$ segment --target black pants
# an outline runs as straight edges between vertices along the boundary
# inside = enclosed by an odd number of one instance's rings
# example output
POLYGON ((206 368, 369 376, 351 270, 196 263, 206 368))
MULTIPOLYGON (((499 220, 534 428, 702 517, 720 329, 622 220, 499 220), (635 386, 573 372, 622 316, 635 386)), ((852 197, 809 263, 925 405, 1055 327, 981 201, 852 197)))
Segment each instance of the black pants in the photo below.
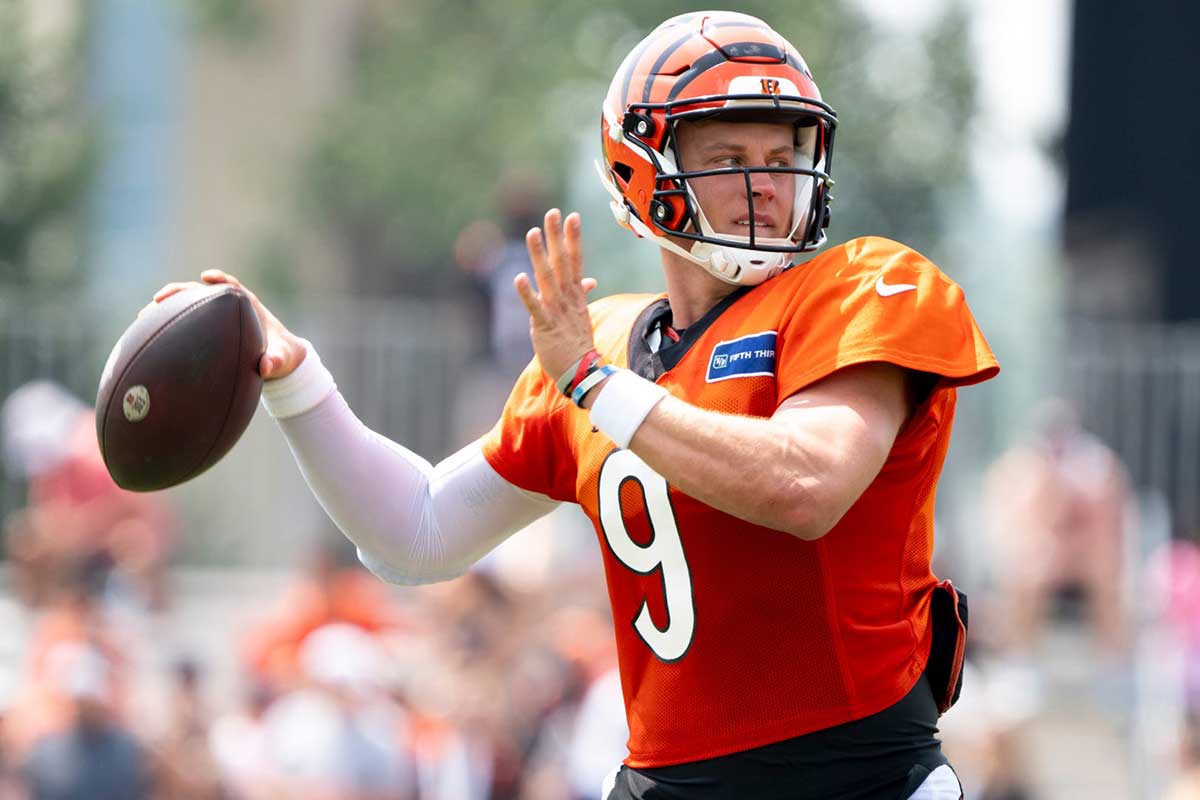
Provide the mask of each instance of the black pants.
POLYGON ((902 700, 873 716, 763 747, 706 760, 652 769, 620 768, 615 787, 606 800, 906 800, 935 768, 947 763, 936 735, 937 709, 929 683, 923 676, 902 700))

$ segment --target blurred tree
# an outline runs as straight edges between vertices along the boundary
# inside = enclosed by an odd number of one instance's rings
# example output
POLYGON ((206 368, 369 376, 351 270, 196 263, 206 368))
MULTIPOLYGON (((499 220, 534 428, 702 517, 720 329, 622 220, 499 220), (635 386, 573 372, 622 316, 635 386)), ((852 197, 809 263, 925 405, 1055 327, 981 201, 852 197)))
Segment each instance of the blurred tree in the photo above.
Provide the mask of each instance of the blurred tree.
MULTIPOLYGON (((302 215, 331 230, 347 254, 356 290, 372 291, 439 286, 456 279, 448 265, 453 239, 467 222, 494 213, 497 179, 523 164, 558 182, 552 197, 561 198, 581 132, 591 137, 607 82, 627 51, 664 18, 689 10, 670 0, 621 0, 598 7, 589 0, 508 0, 503 3, 463 0, 364 0, 350 87, 324 118, 302 172, 302 215)), ((783 0, 745 0, 738 9, 766 19, 803 52, 825 95, 841 115, 833 172, 838 181, 834 239, 869 233, 892 236, 934 251, 941 236, 938 198, 963 185, 966 175, 966 130, 973 111, 974 89, 962 0, 942 0, 943 13, 927 25, 890 26, 871 21, 856 0, 796 6, 783 0)), ((248 10, 268 0, 192 0, 218 29, 261 30, 263 17, 248 10)))
POLYGON ((0 129, 0 284, 12 287, 57 288, 75 284, 81 272, 84 200, 96 159, 96 138, 94 128, 86 122, 82 97, 83 3, 78 14, 39 20, 35 12, 47 13, 29 0, 0 0, 0 129))
POLYGON ((221 36, 225 41, 246 45, 252 45, 267 27, 267 14, 262 5, 254 0, 187 0, 184 7, 190 12, 193 22, 200 31, 221 36))

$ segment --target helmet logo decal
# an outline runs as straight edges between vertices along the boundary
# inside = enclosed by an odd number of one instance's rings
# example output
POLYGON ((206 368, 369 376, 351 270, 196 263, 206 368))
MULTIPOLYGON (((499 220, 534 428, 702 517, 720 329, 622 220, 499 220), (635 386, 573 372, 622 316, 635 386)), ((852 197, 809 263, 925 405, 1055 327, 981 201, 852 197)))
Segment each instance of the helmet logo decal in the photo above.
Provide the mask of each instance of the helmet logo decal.
POLYGON ((762 94, 773 94, 777 96, 781 94, 781 85, 779 80, 771 78, 763 78, 761 81, 762 94))

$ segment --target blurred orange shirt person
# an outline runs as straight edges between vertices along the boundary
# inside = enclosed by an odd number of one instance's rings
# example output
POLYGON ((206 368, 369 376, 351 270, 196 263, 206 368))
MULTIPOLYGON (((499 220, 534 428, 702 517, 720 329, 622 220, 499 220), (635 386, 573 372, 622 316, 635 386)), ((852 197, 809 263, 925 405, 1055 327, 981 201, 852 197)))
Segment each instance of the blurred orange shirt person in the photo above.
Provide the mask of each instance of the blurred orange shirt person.
POLYGON ((71 724, 74 700, 62 685, 55 664, 55 654, 72 647, 82 647, 94 652, 107 663, 98 697, 117 721, 128 721, 130 709, 129 663, 125 655, 125 647, 119 632, 106 622, 82 578, 77 578, 60 589, 51 607, 37 624, 31 638, 22 686, 6 721, 5 735, 15 753, 24 753, 33 742, 47 734, 64 730, 71 724))
POLYGON ((347 623, 372 632, 404 627, 404 618, 389 594, 387 587, 362 567, 339 565, 331 552, 323 551, 316 555, 305 574, 285 590, 275 610, 264 619, 251 626, 243 640, 243 659, 253 675, 277 688, 290 686, 300 680, 301 672, 298 661, 299 650, 305 638, 315 630, 332 623, 347 623))

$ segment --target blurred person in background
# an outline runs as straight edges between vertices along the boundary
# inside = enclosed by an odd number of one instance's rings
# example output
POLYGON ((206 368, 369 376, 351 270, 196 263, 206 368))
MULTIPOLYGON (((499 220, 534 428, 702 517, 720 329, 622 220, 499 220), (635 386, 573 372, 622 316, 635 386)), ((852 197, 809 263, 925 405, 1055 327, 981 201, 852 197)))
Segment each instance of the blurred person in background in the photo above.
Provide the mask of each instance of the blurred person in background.
POLYGON ((28 484, 27 504, 6 522, 6 547, 14 568, 17 593, 29 604, 36 607, 46 602, 65 574, 86 563, 109 592, 129 589, 135 604, 159 611, 166 603, 166 569, 173 543, 173 519, 161 497, 125 491, 116 486, 105 468, 96 438, 94 411, 56 384, 37 380, 18 389, 5 400, 0 416, 5 460, 13 474, 23 476, 28 484))
POLYGON ((519 300, 512 292, 512 283, 516 276, 528 269, 529 262, 524 240, 525 233, 540 222, 542 212, 547 205, 544 181, 535 172, 512 170, 500 179, 495 193, 500 223, 484 220, 473 223, 463 230, 455 244, 455 259, 461 269, 478 285, 488 304, 488 322, 482 366, 498 373, 505 383, 501 390, 505 393, 534 355, 528 333, 528 316, 519 300))
POLYGON ((624 714, 619 671, 615 667, 593 679, 588 687, 580 705, 570 737, 565 765, 571 800, 602 800, 599 790, 613 763, 621 762, 626 754, 625 742, 628 737, 628 725, 624 714))
POLYGON ((1170 738, 1162 737, 1158 756, 1177 771, 1169 799, 1200 798, 1200 544, 1189 538, 1180 538, 1165 543, 1150 555, 1146 568, 1147 584, 1152 593, 1148 607, 1153 610, 1141 623, 1147 639, 1156 638, 1161 642, 1147 658, 1150 663, 1145 667, 1156 687, 1176 688, 1182 697, 1183 719, 1171 721, 1182 724, 1174 730, 1180 738, 1169 746, 1170 738))
POLYGON ((1184 688, 1187 708, 1200 716, 1200 544, 1188 539, 1179 539, 1169 543, 1153 555, 1148 570, 1151 584, 1160 595, 1165 618, 1183 654, 1184 662, 1184 688))
MULTIPOLYGON (((955 696, 964 629, 954 589, 931 572, 933 493, 948 443, 957 388, 986 380, 999 370, 956 285, 916 251, 880 238, 854 239, 789 270, 795 256, 824 244, 835 113, 823 102, 800 53, 759 19, 727 12, 698 12, 669 19, 636 47, 617 72, 604 105, 602 178, 618 221, 661 247, 666 296, 618 296, 586 306, 578 216, 551 210, 525 238, 536 280, 519 274, 514 285, 529 314, 535 360, 524 369, 494 430, 436 466, 368 429, 352 414, 312 345, 293 335, 252 296, 268 336, 264 396, 314 492, 375 574, 403 586, 455 578, 498 543, 564 501, 582 504, 602 541, 630 736, 626 764, 610 774, 602 797, 958 798, 962 790, 936 739, 937 718, 955 696)), ((237 282, 222 271, 206 271, 206 283, 237 282)), ((171 283, 154 296, 158 302, 187 285, 171 283)))
POLYGON ((154 744, 154 760, 156 796, 162 800, 222 800, 231 796, 223 785, 218 767, 210 748, 209 735, 210 722, 203 695, 203 672, 199 663, 190 659, 181 659, 171 666, 171 681, 170 716, 167 729, 154 744))
POLYGON ((304 680, 298 655, 308 635, 325 626, 336 623, 353 625, 369 632, 378 632, 401 627, 405 624, 403 614, 384 587, 354 559, 353 549, 340 539, 322 539, 312 548, 303 567, 292 584, 287 587, 272 610, 249 626, 242 638, 242 650, 245 663, 254 680, 275 691, 285 690, 304 680))
POLYGON ((44 735, 35 741, 24 767, 25 786, 30 800, 149 800, 153 795, 150 759, 145 749, 132 733, 116 721, 109 700, 110 664, 106 655, 93 647, 73 642, 58 645, 47 655, 49 678, 70 703, 68 724, 65 729, 44 735))
POLYGON ((416 780, 409 742, 407 714, 390 700, 385 690, 384 650, 374 635, 354 625, 333 622, 306 636, 297 655, 304 683, 276 699, 263 717, 264 762, 262 776, 266 785, 273 786, 277 796, 302 800, 406 800, 415 797, 416 780))
POLYGON ((1036 698, 1030 696, 1022 682, 1010 680, 1011 673, 984 665, 978 666, 969 659, 963 666, 965 674, 962 696, 952 713, 942 718, 940 725, 946 750, 952 757, 964 788, 964 796, 976 800, 1032 800, 1035 796, 1031 783, 1031 766, 1025 754, 1025 745, 1039 709, 1036 698))
POLYGON ((1130 639, 1124 598, 1126 555, 1134 500, 1127 471, 1117 455, 1104 443, 1081 427, 1076 411, 1062 399, 1047 400, 1036 413, 1031 440, 1014 446, 990 467, 984 479, 984 518, 989 525, 998 605, 1005 629, 1000 644, 1019 659, 1032 656, 1048 623, 1080 606, 1084 611, 1083 617, 1100 649, 1111 660, 1121 659, 1130 639))
POLYGON ((495 193, 500 221, 478 220, 470 224, 459 234, 454 247, 455 260, 474 286, 485 305, 486 333, 470 370, 465 372, 457 399, 456 423, 465 438, 475 436, 495 419, 510 388, 533 355, 528 330, 528 317, 520 301, 512 291, 512 282, 529 264, 524 238, 525 232, 538 223, 546 205, 544 183, 534 172, 513 170, 502 177, 495 193))
POLYGON ((25 795, 22 790, 21 761, 17 758, 8 730, 10 719, 13 686, 9 685, 9 680, 5 679, 4 684, 0 689, 0 800, 24 800, 25 795))
POLYGON ((556 774, 565 760, 566 746, 585 686, 583 676, 573 663, 544 642, 534 640, 521 650, 506 682, 508 705, 507 715, 513 722, 513 741, 519 766, 512 779, 512 796, 533 794, 534 787, 541 785, 541 796, 563 796, 566 792, 557 790, 560 785, 565 789, 565 775, 555 775, 550 782, 549 765, 556 774), (552 782, 555 788, 553 793, 546 792, 552 782))
POLYGON ((1186 720, 1185 737, 1181 745, 1180 759, 1181 767, 1180 773, 1171 784, 1165 796, 1165 800, 1200 800, 1200 710, 1192 708, 1186 720))
POLYGON ((216 717, 209 729, 208 744, 223 785, 237 800, 255 800, 267 796, 270 787, 265 785, 263 775, 267 761, 264 721, 275 695, 265 684, 251 680, 247 682, 237 707, 228 710, 216 717))
MULTIPOLYGON (((104 669, 87 674, 98 682, 98 687, 89 687, 103 695, 103 706, 118 724, 129 724, 131 717, 129 643, 123 631, 113 624, 98 597, 96 579, 88 565, 82 565, 61 580, 44 614, 34 622, 18 693, 9 713, 5 732, 9 745, 19 757, 24 755, 33 742, 49 734, 58 734, 69 728, 78 716, 76 699, 63 690, 70 687, 63 679, 63 665, 56 660, 66 647, 84 651, 104 660, 104 669)), ((95 659, 90 656, 79 669, 89 666, 95 659)))
POLYGON ((439 675, 423 675, 411 695, 418 730, 416 741, 422 785, 438 797, 504 798, 517 796, 545 718, 562 695, 564 666, 544 647, 545 591, 514 591, 486 571, 472 571, 457 581, 432 586, 422 593, 427 604, 422 609, 422 632, 431 651, 424 662, 441 666, 439 675))
POLYGON ((419 796, 420 800, 488 800, 492 797, 494 753, 490 745, 490 736, 479 720, 496 706, 489 702, 493 693, 478 693, 470 683, 460 681, 461 676, 453 674, 444 677, 440 691, 433 696, 413 696, 412 743, 419 796), (447 696, 452 693, 460 695, 457 702, 451 702, 447 696), (467 707, 476 697, 484 701, 471 708, 467 707), (445 686, 451 680, 455 681, 454 687, 445 686))
MULTIPOLYGON (((550 690, 543 689, 539 694, 545 701, 535 735, 529 740, 521 798, 580 798, 597 797, 604 778, 627 754, 625 745, 628 735, 615 660, 611 645, 613 630, 608 615, 586 599, 552 610, 535 632, 542 648, 554 652, 557 678, 550 690), (597 691, 598 683, 613 691, 597 691), (605 725, 606 720, 617 724, 605 725)), ((562 591, 551 588, 546 594, 550 602, 562 591)), ((514 693, 519 690, 519 684, 514 684, 514 693)))

